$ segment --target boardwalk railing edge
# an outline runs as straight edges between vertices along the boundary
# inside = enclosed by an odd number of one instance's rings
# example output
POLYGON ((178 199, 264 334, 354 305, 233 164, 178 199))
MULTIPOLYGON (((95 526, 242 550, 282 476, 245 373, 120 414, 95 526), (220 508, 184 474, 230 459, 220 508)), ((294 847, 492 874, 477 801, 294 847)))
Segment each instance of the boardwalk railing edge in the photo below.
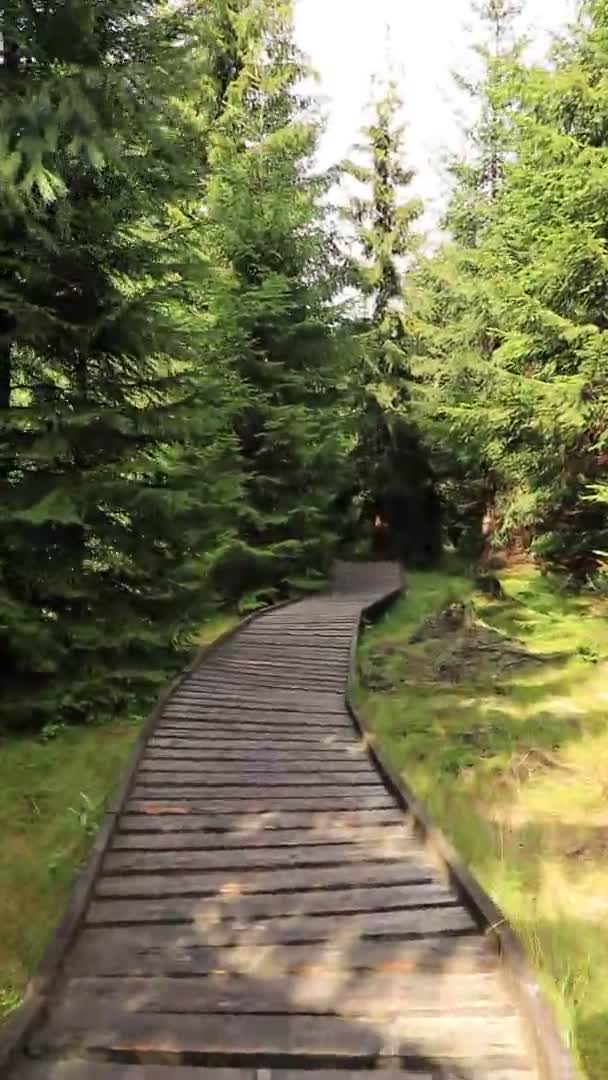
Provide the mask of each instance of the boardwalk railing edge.
POLYGON ((105 855, 113 837, 118 819, 127 800, 132 783, 148 740, 168 701, 186 679, 214 652, 253 621, 263 615, 298 602, 302 597, 295 597, 263 608, 244 617, 209 644, 197 649, 192 660, 161 693, 155 705, 144 721, 137 739, 123 768, 116 792, 104 814, 86 862, 73 883, 63 915, 51 937, 36 971, 27 984, 23 1002, 4 1022, 0 1022, 0 1076, 4 1076, 16 1057, 24 1048, 30 1034, 43 1014, 67 951, 81 924, 105 855))
POLYGON ((415 830, 428 852, 439 866, 476 922, 493 939, 509 983, 518 1003, 539 1071, 540 1080, 578 1080, 579 1075, 571 1054, 563 1039, 552 1009, 545 997, 519 938, 506 916, 470 872, 442 830, 433 824, 424 805, 402 777, 388 762, 377 746, 375 735, 356 707, 353 697, 353 690, 356 677, 356 656, 364 621, 373 621, 389 608, 403 592, 398 588, 364 608, 351 645, 350 665, 346 696, 346 704, 354 724, 384 782, 411 820, 415 830))

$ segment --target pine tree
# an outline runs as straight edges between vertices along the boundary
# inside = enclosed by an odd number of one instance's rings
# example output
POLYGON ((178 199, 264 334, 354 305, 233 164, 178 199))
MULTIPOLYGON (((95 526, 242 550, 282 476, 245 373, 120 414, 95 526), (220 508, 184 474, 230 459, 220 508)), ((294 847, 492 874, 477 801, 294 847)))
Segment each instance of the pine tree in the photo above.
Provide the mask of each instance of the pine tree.
POLYGON ((362 133, 364 142, 356 148, 359 158, 346 164, 345 173, 364 189, 364 194, 352 196, 346 214, 361 254, 353 263, 353 282, 362 299, 362 313, 356 327, 361 361, 356 374, 358 394, 358 436, 353 456, 357 477, 354 496, 360 505, 362 518, 374 531, 379 548, 408 562, 426 563, 435 559, 440 551, 440 510, 428 457, 417 427, 412 406, 413 381, 410 360, 411 346, 403 295, 404 271, 416 248, 416 237, 413 228, 423 209, 419 200, 407 195, 415 173, 404 165, 404 128, 398 118, 403 106, 393 83, 386 87, 373 105, 373 119, 362 133))
POLYGON ((472 48, 480 72, 473 80, 456 75, 456 83, 472 101, 476 120, 468 129, 466 157, 450 161, 452 191, 444 221, 448 234, 442 246, 430 257, 420 260, 410 301, 417 329, 419 358, 424 375, 424 406, 420 422, 431 447, 444 502, 447 533, 463 554, 477 560, 483 553, 496 522, 496 501, 502 457, 497 448, 494 355, 502 340, 495 284, 496 260, 485 240, 496 210, 514 148, 523 43, 517 32, 521 5, 511 0, 486 0, 472 6, 478 23, 479 39, 472 48))
POLYGON ((340 314, 335 302, 343 277, 327 199, 331 176, 318 175, 314 163, 320 126, 311 104, 298 90, 305 68, 293 41, 291 4, 271 0, 261 3, 243 1, 232 8, 230 38, 236 41, 238 74, 230 86, 226 106, 212 133, 206 205, 209 242, 217 264, 225 269, 209 312, 227 338, 231 370, 244 390, 244 401, 234 422, 246 481, 239 516, 238 543, 227 543, 216 579, 246 608, 297 586, 308 587, 320 583, 332 549, 331 507, 342 454, 339 429, 338 390, 343 375, 339 332, 340 314))
POLYGON ((453 188, 444 224, 455 241, 467 248, 475 247, 478 234, 486 221, 500 189, 512 143, 512 111, 516 104, 514 74, 520 64, 525 40, 518 34, 518 20, 522 12, 521 0, 483 0, 472 4, 472 12, 476 19, 479 36, 471 49, 480 72, 476 78, 454 73, 454 80, 457 87, 470 101, 475 118, 465 131, 467 150, 465 157, 450 159, 448 170, 453 180, 453 188))
POLYGON ((4 496, 0 548, 0 649, 8 690, 3 718, 9 723, 40 722, 53 715, 75 720, 113 708, 145 683, 162 681, 174 649, 202 609, 214 548, 225 541, 239 490, 238 467, 230 428, 225 379, 197 362, 204 328, 190 309, 192 290, 204 271, 202 252, 189 241, 202 191, 201 172, 207 117, 187 106, 193 75, 193 27, 180 12, 150 0, 105 0, 94 6, 82 0, 45 10, 13 0, 4 14, 4 40, 17 60, 0 71, 5 90, 0 105, 0 294, 3 374, 0 425, 4 496))
POLYGON ((604 3, 585 3, 573 36, 563 42, 547 68, 505 68, 499 88, 505 111, 500 130, 508 133, 508 154, 503 156, 499 187, 484 196, 484 217, 471 217, 474 228, 457 232, 457 242, 429 261, 421 274, 421 344, 430 371, 428 435, 447 463, 443 486, 459 492, 453 520, 479 526, 491 514, 496 543, 522 543, 548 566, 565 570, 579 583, 596 570, 608 540, 603 481, 607 456, 605 332, 608 324, 604 314, 606 221, 603 176, 606 165, 606 106, 602 75, 608 55, 608 28, 604 3))
POLYGON ((485 243, 495 262, 494 278, 505 283, 496 309, 503 331, 496 361, 500 382, 501 425, 498 431, 502 452, 503 490, 501 510, 505 533, 524 528, 536 554, 551 565, 565 569, 577 580, 583 580, 598 564, 597 550, 605 548, 608 536, 605 507, 588 499, 589 487, 601 482, 605 468, 607 444, 606 320, 604 312, 606 219, 603 177, 608 153, 607 104, 602 75, 608 55, 608 21, 603 3, 586 3, 572 41, 561 46, 555 70, 531 71, 525 90, 518 127, 517 155, 485 243))

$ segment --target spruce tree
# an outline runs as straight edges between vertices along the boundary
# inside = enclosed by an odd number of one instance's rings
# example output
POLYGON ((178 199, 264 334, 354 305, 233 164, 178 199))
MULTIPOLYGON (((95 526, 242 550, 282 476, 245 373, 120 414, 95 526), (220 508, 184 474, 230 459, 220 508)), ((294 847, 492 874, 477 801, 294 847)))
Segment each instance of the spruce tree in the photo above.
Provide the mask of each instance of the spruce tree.
POLYGON ((203 325, 189 307, 194 284, 204 270, 201 252, 187 241, 202 191, 201 174, 206 118, 187 106, 192 77, 194 27, 180 11, 151 0, 104 0, 95 6, 82 0, 43 10, 21 0, 12 0, 4 12, 4 41, 17 61, 3 64, 0 109, 0 295, 2 342, 1 450, 4 494, 0 547, 0 646, 7 689, 2 719, 13 724, 84 718, 112 709, 143 684, 162 681, 173 650, 201 611, 213 551, 230 529, 229 505, 238 499, 238 469, 225 404, 224 378, 198 364, 203 325))
POLYGON ((317 173, 314 160, 321 128, 312 104, 298 88, 306 69, 293 40, 291 4, 269 0, 262 4, 244 1, 231 9, 231 38, 237 42, 237 76, 230 86, 225 108, 212 133, 206 205, 209 242, 218 265, 225 268, 209 313, 227 338, 231 369, 245 394, 234 423, 244 472, 243 498, 238 515, 238 541, 227 543, 215 579, 247 608, 294 588, 320 585, 333 548, 332 503, 342 455, 338 405, 343 360, 339 334, 340 314, 335 302, 343 277, 327 197, 332 177, 317 173))
POLYGON ((371 123, 362 130, 363 142, 355 148, 359 156, 345 165, 346 174, 362 188, 363 194, 352 196, 345 216, 351 227, 360 256, 353 261, 352 279, 361 299, 361 311, 355 329, 358 339, 360 362, 356 371, 357 437, 353 458, 356 474, 354 495, 361 508, 361 514, 380 551, 417 564, 435 560, 441 548, 440 508, 428 455, 416 424, 412 400, 414 384, 410 361, 412 345, 404 302, 404 274, 416 248, 415 224, 422 211, 421 202, 407 193, 415 174, 404 163, 404 128, 400 121, 402 104, 394 84, 388 83, 374 103, 371 123))
POLYGON ((521 5, 513 0, 485 0, 473 6, 479 36, 472 49, 478 72, 474 78, 455 76, 457 85, 469 98, 476 118, 466 131, 467 149, 464 157, 449 162, 452 189, 443 224, 448 234, 439 249, 420 261, 410 299, 418 336, 417 346, 424 377, 424 406, 420 421, 430 444, 444 502, 447 533, 463 554, 475 560, 484 553, 496 522, 496 501, 503 458, 496 435, 497 422, 494 356, 502 341, 495 283, 496 261, 486 240, 514 151, 523 40, 517 33, 521 5))
POLYGON ((531 71, 523 90, 515 159, 485 243, 494 263, 494 282, 504 282, 496 307, 503 341, 495 356, 501 391, 497 403, 503 416, 496 434, 501 445, 503 483, 501 514, 506 534, 522 528, 532 543, 532 550, 546 563, 566 570, 579 582, 593 572, 608 540, 605 506, 587 498, 604 476, 607 443, 606 320, 604 312, 606 219, 603 176, 608 154, 607 102, 602 75, 608 56, 608 17, 604 3, 585 3, 572 40, 563 43, 555 58, 555 69, 531 71))

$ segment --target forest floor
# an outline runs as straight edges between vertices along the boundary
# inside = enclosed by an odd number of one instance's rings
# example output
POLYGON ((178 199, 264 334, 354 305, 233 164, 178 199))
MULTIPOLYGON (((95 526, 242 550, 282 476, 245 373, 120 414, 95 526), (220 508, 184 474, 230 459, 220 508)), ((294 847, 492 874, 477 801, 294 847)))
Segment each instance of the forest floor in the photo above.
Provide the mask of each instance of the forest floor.
POLYGON ((499 572, 505 599, 492 601, 474 590, 473 582, 448 566, 444 571, 408 574, 405 595, 364 637, 359 654, 360 675, 356 698, 388 761, 403 774, 462 856, 520 933, 588 1080, 606 1080, 608 1065, 608 600, 595 594, 568 596, 526 563, 499 572), (429 619, 451 605, 448 619, 429 619))
MULTIPOLYGON (((2 824, 0 872, 0 1019, 19 1004, 27 981, 38 964, 47 941, 63 909, 73 878, 85 859, 105 807, 140 728, 143 717, 118 718, 110 723, 69 728, 59 725, 40 734, 0 739, 0 820, 2 824)), ((237 621, 235 615, 225 614, 213 616, 193 639, 196 646, 207 645, 237 621)))

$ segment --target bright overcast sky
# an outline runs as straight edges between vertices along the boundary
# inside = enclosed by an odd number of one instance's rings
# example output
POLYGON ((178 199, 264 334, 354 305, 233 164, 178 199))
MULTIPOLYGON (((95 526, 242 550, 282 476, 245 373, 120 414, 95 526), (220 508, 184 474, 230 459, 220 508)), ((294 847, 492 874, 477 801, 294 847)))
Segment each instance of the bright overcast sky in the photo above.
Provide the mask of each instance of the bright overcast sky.
MULTIPOLYGON (((440 175, 441 148, 460 149, 462 140, 455 114, 460 104, 449 77, 452 69, 466 70, 470 36, 465 25, 471 25, 470 0, 296 0, 296 29, 299 44, 321 76, 321 90, 330 122, 322 149, 322 164, 330 164, 346 156, 365 117, 365 106, 369 99, 371 75, 384 70, 389 56, 406 104, 409 157, 418 174, 416 187, 435 216, 442 200, 443 185, 440 175), (390 44, 387 51, 387 25, 390 30, 390 44)), ((551 35, 573 16, 577 0, 527 0, 523 22, 534 38, 534 53, 541 53, 551 35)))

